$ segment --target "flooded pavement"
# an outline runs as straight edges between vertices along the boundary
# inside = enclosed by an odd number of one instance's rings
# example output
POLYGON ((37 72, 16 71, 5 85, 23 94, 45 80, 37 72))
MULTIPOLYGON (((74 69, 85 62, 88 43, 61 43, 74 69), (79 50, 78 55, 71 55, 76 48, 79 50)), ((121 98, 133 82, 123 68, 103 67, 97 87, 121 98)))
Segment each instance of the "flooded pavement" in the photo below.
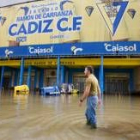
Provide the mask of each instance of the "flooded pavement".
POLYGON ((94 130, 85 124, 86 122, 84 114, 85 108, 85 104, 80 108, 78 105, 79 96, 70 95, 68 96, 62 95, 60 96, 42 97, 38 95, 34 95, 26 96, 22 95, 14 97, 10 94, 0 95, 0 140, 140 140, 140 97, 120 96, 104 96, 104 100, 103 105, 99 107, 97 111, 98 121, 98 129, 94 130))

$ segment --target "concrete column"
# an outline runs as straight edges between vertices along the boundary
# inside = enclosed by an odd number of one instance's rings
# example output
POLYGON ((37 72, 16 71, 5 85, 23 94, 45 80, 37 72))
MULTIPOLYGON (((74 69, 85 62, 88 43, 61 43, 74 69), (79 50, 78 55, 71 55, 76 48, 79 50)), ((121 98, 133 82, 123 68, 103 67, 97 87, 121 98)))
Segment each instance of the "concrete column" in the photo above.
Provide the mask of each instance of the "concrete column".
POLYGON ((1 71, 1 77, 0 86, 0 90, 1 90, 3 86, 3 82, 4 76, 5 66, 2 66, 1 71))
POLYGON ((28 75, 27 80, 27 84, 30 90, 31 82, 31 76, 32 66, 29 66, 28 69, 28 75))
POLYGON ((24 58, 22 56, 21 60, 20 71, 19 84, 20 85, 24 84, 23 83, 23 79, 24 71, 24 58))
POLYGON ((103 94, 104 88, 104 73, 103 60, 104 59, 102 55, 101 57, 101 64, 99 70, 99 83, 101 90, 102 95, 103 94))
POLYGON ((58 56, 57 61, 57 86, 61 85, 60 84, 60 56, 58 56))

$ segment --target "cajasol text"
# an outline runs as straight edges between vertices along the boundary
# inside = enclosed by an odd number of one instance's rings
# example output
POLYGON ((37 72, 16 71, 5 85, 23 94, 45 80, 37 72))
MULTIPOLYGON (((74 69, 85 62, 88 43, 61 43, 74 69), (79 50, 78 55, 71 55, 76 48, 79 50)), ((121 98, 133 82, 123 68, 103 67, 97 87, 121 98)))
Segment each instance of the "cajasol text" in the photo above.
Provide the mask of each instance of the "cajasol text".
POLYGON ((122 52, 136 52, 137 51, 137 47, 135 43, 132 45, 122 45, 116 44, 114 45, 113 43, 113 45, 109 43, 104 43, 105 49, 107 52, 117 52, 115 51, 122 52))
POLYGON ((41 47, 34 48, 33 46, 29 46, 28 49, 29 49, 29 53, 32 54, 48 54, 53 53, 53 46, 52 46, 48 48, 39 48, 41 47))

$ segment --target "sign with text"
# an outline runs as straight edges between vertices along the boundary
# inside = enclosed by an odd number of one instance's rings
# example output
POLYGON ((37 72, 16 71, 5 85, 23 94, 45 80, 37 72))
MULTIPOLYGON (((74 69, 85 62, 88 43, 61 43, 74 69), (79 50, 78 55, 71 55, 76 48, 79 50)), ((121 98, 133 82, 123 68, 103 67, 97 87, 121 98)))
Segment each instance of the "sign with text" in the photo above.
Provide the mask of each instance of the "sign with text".
POLYGON ((35 45, 16 47, 6 47, 0 48, 0 58, 5 58, 24 57, 31 57, 50 56, 67 56, 86 55, 140 55, 140 41, 138 42, 124 42, 120 41, 122 42, 100 42, 76 43, 55 44, 41 45, 35 45))
MULTIPOLYGON (((140 41, 140 25, 139 27, 140 19, 140 11, 139 4, 140 6, 140 1, 122 0, 115 0, 111 1, 103 0, 91 0, 87 1, 75 0, 46 0, 44 1, 39 1, 21 4, 0 8, 0 47, 17 46, 25 46, 30 45, 29 50, 32 55, 37 52, 52 53, 54 48, 50 46, 50 47, 46 49, 36 48, 32 48, 32 45, 51 44, 58 44, 76 42, 82 43, 83 42, 94 42, 117 41, 140 41)), ((106 44, 106 49, 109 53, 115 49, 110 47, 109 48, 109 44, 106 44)), ((126 51, 133 49, 129 46, 122 49, 126 51)), ((136 47, 134 44, 134 51, 136 47)), ((119 46, 117 47, 122 50, 119 46)))

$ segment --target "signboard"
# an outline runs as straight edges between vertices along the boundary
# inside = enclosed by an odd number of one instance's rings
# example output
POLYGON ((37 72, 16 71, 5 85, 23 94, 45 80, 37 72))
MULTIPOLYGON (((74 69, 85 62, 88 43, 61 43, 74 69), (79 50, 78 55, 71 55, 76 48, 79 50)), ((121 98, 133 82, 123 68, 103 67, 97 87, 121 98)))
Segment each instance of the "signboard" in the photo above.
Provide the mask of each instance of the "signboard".
POLYGON ((133 41, 140 41, 140 25, 139 27, 140 19, 140 11, 139 4, 140 6, 140 1, 136 0, 133 1, 129 0, 114 0, 113 2, 105 0, 90 0, 86 1, 76 0, 46 0, 44 1, 40 1, 22 4, 16 5, 10 7, 0 8, 0 46, 2 47, 13 46, 18 45, 16 46, 32 45, 49 44, 73 42, 91 42, 118 41, 122 40, 133 41))
POLYGON ((104 0, 90 0, 86 1, 76 0, 46 0, 44 1, 40 1, 16 5, 9 7, 0 8, 0 57, 13 57, 45 55, 75 55, 110 54, 139 54, 140 38, 140 11, 139 4, 140 6, 140 1, 136 0, 133 1, 129 0, 115 0, 111 2, 104 0))
POLYGON ((85 55, 136 55, 140 54, 140 42, 132 42, 128 41, 130 42, 100 42, 76 43, 71 43, 59 44, 37 45, 33 45, 17 47, 4 47, 0 49, 0 58, 15 57, 27 57, 32 56, 30 57, 48 56, 58 56, 58 55, 62 56, 66 56, 85 55))
POLYGON ((63 0, 59 1, 53 0, 48 0, 46 1, 42 1, 23 4, 13 6, 9 8, 10 7, 2 8, 0 10, 0 21, 1 23, 0 28, 0 32, 4 32, 0 36, 0 46, 13 46, 14 42, 16 42, 20 46, 30 44, 40 44, 59 43, 75 41, 81 40, 80 39, 79 32, 80 32, 82 24, 82 15, 76 13, 75 9, 75 5, 73 1, 63 0))
MULTIPOLYGON (((60 60, 60 64, 64 66, 85 66, 89 65, 96 66, 100 66, 101 64, 101 58, 94 58, 90 57, 92 58, 66 58, 68 59, 62 58, 60 60)), ((128 66, 130 67, 131 66, 135 67, 140 65, 140 58, 129 58, 129 60, 128 62, 128 58, 105 58, 104 61, 104 66, 115 66, 116 68, 116 65, 119 66, 127 67, 128 66)), ((57 66, 57 58, 53 58, 55 59, 25 59, 24 64, 25 68, 29 67, 27 66, 31 66, 48 67, 46 66, 52 67, 52 68, 57 66)), ((0 66, 13 66, 18 68, 21 64, 21 60, 0 60, 0 66)))

